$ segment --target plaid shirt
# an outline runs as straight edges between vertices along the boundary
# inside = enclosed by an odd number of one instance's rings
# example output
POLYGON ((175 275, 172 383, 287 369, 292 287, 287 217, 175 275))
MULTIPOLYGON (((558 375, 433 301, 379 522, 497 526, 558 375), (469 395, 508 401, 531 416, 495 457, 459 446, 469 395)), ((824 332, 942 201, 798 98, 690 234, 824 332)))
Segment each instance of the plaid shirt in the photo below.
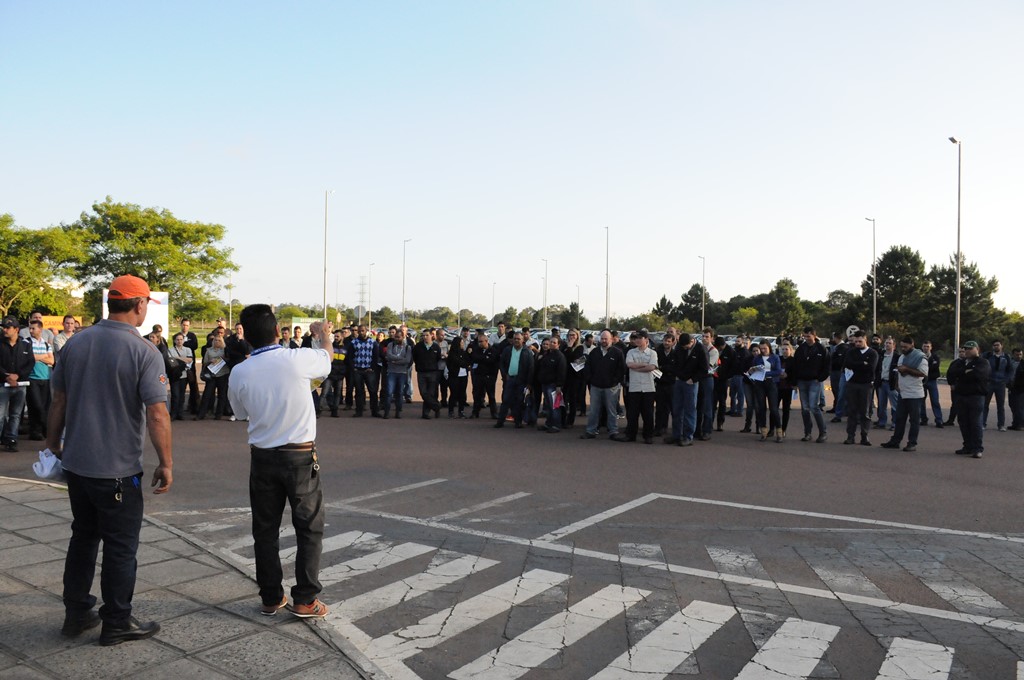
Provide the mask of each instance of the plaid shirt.
POLYGON ((369 338, 362 340, 357 337, 351 341, 354 352, 354 367, 358 370, 364 370, 372 367, 373 350, 377 341, 369 338))

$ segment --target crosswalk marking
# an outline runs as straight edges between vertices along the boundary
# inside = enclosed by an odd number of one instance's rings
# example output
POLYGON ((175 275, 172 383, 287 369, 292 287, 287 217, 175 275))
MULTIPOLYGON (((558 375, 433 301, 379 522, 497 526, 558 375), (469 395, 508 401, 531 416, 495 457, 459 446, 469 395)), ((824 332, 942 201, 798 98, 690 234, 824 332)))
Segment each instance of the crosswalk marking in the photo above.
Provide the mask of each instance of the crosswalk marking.
POLYGON ((655 680, 668 675, 688 659, 698 647, 735 615, 735 609, 707 602, 695 601, 663 623, 627 651, 614 660, 590 680, 628 680, 640 678, 655 680))
POLYGON ((514 579, 427 617, 417 623, 397 631, 372 640, 364 650, 368 657, 387 671, 393 670, 405 676, 403 660, 415 655, 422 650, 431 648, 471 628, 568 580, 569 575, 539 569, 529 571, 514 579))
POLYGON ((610 585, 521 634, 511 641, 491 651, 450 674, 452 680, 468 680, 485 677, 489 680, 515 680, 561 652, 566 647, 578 641, 650 593, 639 589, 610 585))
POLYGON ((828 646, 841 629, 835 626, 789 618, 761 648, 734 680, 795 680, 808 677, 819 663, 828 646))
POLYGON ((876 680, 947 680, 952 664, 954 650, 944 646, 921 642, 905 638, 895 638, 890 645, 876 680))
POLYGON ((839 551, 833 548, 816 548, 798 547, 797 551, 823 582, 827 586, 835 592, 849 593, 869 597, 882 599, 886 597, 885 593, 881 590, 839 551))
MULTIPOLYGON (((345 499, 342 503, 349 504, 356 503, 406 491, 413 490, 445 482, 448 480, 444 478, 438 478, 391 488, 351 498, 345 499)), ((328 503, 326 507, 336 507, 337 503, 328 503)))
POLYGON ((435 547, 412 543, 404 543, 393 547, 381 550, 322 569, 320 573, 320 580, 323 587, 331 586, 358 575, 382 569, 415 557, 435 551, 435 547))
POLYGON ((1015 616, 1014 612, 1008 608, 985 591, 969 582, 953 570, 940 562, 923 550, 884 550, 901 566, 916 577, 926 586, 958 610, 966 613, 987 615, 995 617, 1015 616))
POLYGON ((432 519, 440 521, 447 520, 478 512, 487 509, 508 503, 523 498, 528 497, 533 494, 525 492, 519 492, 499 498, 484 502, 465 508, 434 516, 432 519))
POLYGON ((752 552, 748 549, 737 549, 718 546, 706 546, 706 550, 717 568, 724 573, 756 579, 770 580, 770 576, 752 552))
POLYGON ((461 555, 447 551, 439 551, 432 562, 424 572, 334 604, 330 608, 341 616, 354 621, 449 585, 461 579, 498 564, 497 561, 477 556, 461 555))

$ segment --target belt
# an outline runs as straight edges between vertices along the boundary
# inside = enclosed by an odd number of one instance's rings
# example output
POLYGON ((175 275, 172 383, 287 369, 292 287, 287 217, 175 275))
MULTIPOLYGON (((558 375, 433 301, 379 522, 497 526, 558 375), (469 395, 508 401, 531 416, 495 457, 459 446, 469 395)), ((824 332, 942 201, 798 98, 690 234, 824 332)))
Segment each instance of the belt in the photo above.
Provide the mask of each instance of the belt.
POLYGON ((314 475, 319 469, 318 458, 314 441, 297 444, 287 444, 277 447, 266 449, 250 445, 252 460, 262 463, 289 465, 302 464, 312 464, 314 475))

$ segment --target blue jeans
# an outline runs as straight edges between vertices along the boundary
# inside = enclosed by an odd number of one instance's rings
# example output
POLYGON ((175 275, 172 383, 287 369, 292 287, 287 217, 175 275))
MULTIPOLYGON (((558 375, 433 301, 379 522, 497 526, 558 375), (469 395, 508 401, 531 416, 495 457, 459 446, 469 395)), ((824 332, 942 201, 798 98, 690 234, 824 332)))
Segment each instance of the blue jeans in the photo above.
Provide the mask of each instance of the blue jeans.
POLYGON ((727 412, 731 414, 742 415, 744 406, 743 375, 735 375, 729 379, 730 406, 727 412))
POLYGON ((997 408, 997 427, 1001 428, 1005 426, 1005 400, 1006 388, 1005 383, 995 382, 990 382, 987 396, 985 398, 983 410, 983 425, 987 426, 990 403, 994 395, 997 408))
POLYGON ((805 436, 810 435, 812 430, 812 415, 820 436, 828 433, 821 407, 824 391, 822 382, 815 380, 799 380, 798 385, 805 436))
POLYGON ((92 609, 97 600, 91 593, 100 541, 103 541, 103 560, 100 586, 103 603, 98 613, 104 622, 116 626, 125 626, 131 614, 137 567, 137 552, 143 514, 143 500, 141 486, 142 473, 120 480, 121 501, 115 498, 117 480, 84 477, 65 470, 70 504, 73 516, 63 579, 63 599, 67 613, 79 616, 92 609))
POLYGON ((408 382, 408 376, 404 370, 400 372, 389 372, 387 375, 386 386, 386 395, 383 410, 385 415, 389 415, 392 399, 395 403, 395 410, 396 414, 400 414, 402 410, 404 390, 408 382))
POLYGON ((698 393, 703 398, 700 407, 702 416, 701 420, 700 431, 700 436, 710 436, 714 428, 713 420, 714 416, 714 377, 710 375, 700 380, 698 393))
POLYGON ((878 425, 884 427, 889 421, 889 416, 891 413, 893 420, 895 419, 895 404, 897 403, 893 397, 894 394, 898 399, 898 393, 892 392, 888 382, 884 381, 879 387, 877 392, 878 410, 878 425))
POLYGON ((672 438, 679 441, 693 440, 696 424, 696 417, 698 385, 696 383, 690 384, 682 380, 677 380, 674 385, 673 400, 673 429, 672 438))
POLYGON ((831 382, 831 386, 833 391, 834 403, 834 417, 843 417, 845 410, 845 393, 846 379, 845 372, 840 371, 837 378, 834 378, 831 382))
MULTIPOLYGON (((937 380, 931 380, 926 382, 925 387, 927 400, 931 402, 934 419, 937 424, 941 424, 943 420, 941 408, 939 401, 939 393, 937 384, 937 380)), ((927 411, 927 407, 922 399, 921 418, 922 424, 927 424, 928 420, 927 411)))
POLYGON ((547 417, 545 425, 552 428, 561 429, 562 425, 562 419, 561 415, 563 407, 554 408, 557 385, 553 384, 547 384, 542 387, 545 402, 544 407, 546 411, 547 417))
POLYGON ((588 416, 586 431, 590 434, 597 434, 602 410, 606 413, 607 425, 609 435, 616 434, 618 430, 617 419, 617 411, 621 386, 617 386, 610 388, 602 388, 594 386, 590 387, 591 406, 588 416))
POLYGON ((26 397, 26 387, 20 386, 15 388, 7 387, 0 387, 0 440, 4 443, 17 443, 18 433, 22 412, 24 408, 26 397))
POLYGON ((502 401, 498 415, 498 423, 503 424, 510 410, 516 425, 522 425, 524 401, 524 391, 525 385, 519 381, 517 377, 509 377, 504 380, 502 396, 502 401))

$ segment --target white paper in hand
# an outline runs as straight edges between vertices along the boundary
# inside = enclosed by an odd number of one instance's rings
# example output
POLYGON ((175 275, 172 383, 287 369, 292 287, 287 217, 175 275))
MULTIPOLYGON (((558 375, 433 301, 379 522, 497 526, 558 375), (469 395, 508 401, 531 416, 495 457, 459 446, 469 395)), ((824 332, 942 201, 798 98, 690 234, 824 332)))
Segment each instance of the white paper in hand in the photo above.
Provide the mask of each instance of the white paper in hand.
POLYGON ((51 481, 63 481, 65 478, 60 460, 47 448, 39 452, 39 461, 32 464, 32 468, 37 477, 51 481))

